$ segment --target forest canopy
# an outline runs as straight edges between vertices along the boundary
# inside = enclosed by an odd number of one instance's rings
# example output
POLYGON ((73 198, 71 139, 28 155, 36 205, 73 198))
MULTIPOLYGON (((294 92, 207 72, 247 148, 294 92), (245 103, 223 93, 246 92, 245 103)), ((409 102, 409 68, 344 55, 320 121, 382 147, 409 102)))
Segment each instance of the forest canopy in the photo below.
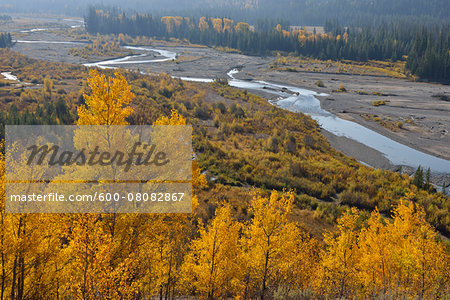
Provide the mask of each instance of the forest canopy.
POLYGON ((0 48, 3 48, 10 47, 12 44, 11 34, 9 33, 0 33, 0 48))
POLYGON ((131 36, 147 36, 161 38, 167 38, 172 37, 189 40, 191 43, 225 47, 239 50, 246 54, 255 55, 266 55, 276 51, 281 51, 294 54, 326 60, 330 59, 335 60, 347 59, 356 61, 379 60, 386 60, 397 61, 407 58, 406 68, 413 74, 425 79, 444 81, 450 80, 450 27, 446 25, 420 25, 409 22, 393 21, 379 25, 359 27, 343 27, 336 21, 325 21, 325 33, 309 32, 303 28, 292 27, 280 24, 273 27, 267 26, 270 22, 260 22, 260 27, 253 27, 246 23, 224 18, 201 17, 198 21, 192 18, 176 16, 167 16, 160 18, 145 14, 130 15, 116 11, 103 11, 91 7, 85 19, 87 31, 93 34, 99 33, 106 34, 127 34, 131 36))

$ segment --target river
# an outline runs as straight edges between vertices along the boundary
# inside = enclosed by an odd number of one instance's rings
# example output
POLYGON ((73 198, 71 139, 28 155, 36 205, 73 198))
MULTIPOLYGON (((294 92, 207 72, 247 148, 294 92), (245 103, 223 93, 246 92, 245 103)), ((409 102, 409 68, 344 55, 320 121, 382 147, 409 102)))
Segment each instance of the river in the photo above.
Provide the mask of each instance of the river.
MULTIPOLYGON (((338 136, 343 136, 354 140, 378 151, 384 155, 393 165, 403 165, 417 168, 419 165, 426 169, 430 168, 433 172, 446 174, 450 173, 450 161, 427 154, 402 144, 354 122, 342 119, 331 113, 322 109, 320 103, 316 96, 326 96, 326 94, 320 94, 309 90, 287 85, 283 85, 261 81, 246 81, 235 78, 234 75, 239 72, 236 68, 227 73, 229 86, 250 90, 257 90, 272 94, 274 95, 274 99, 267 99, 271 104, 290 111, 297 112, 301 112, 307 114, 317 121, 322 128, 338 136)), ((144 53, 135 55, 131 55, 119 58, 84 64, 86 67, 114 68, 124 65, 157 63, 176 59, 177 53, 165 50, 144 47, 124 46, 125 49, 143 51, 144 53), (150 59, 139 59, 153 54, 157 53, 158 57, 150 59)), ((214 80, 209 78, 178 77, 184 81, 203 82, 209 83, 214 80)), ((18 43, 42 43, 81 44, 78 42, 73 42, 25 41, 19 40, 18 43)))

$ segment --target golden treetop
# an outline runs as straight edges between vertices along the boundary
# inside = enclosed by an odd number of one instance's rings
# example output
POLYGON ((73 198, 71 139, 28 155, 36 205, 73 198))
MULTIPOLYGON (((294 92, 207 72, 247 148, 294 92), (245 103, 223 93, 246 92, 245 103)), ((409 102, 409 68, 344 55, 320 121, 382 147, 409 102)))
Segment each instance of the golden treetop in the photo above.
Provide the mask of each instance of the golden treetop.
POLYGON ((91 70, 89 74, 88 83, 91 90, 90 95, 86 94, 83 94, 86 104, 79 106, 77 110, 79 118, 77 124, 80 125, 126 125, 129 123, 125 120, 133 111, 130 104, 135 95, 131 91, 131 87, 127 82, 123 75, 118 72, 115 73, 115 77, 107 77, 96 70, 91 70))

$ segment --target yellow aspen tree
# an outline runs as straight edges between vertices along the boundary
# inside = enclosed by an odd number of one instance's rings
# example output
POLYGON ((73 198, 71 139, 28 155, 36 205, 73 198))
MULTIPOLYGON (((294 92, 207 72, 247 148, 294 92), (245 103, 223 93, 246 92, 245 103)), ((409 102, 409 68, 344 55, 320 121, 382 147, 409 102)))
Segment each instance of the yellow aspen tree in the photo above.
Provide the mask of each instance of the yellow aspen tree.
MULTIPOLYGON (((66 250, 67 255, 72 258, 68 267, 70 274, 67 284, 67 294, 84 299, 91 298, 104 299, 133 298, 138 285, 138 279, 133 271, 136 267, 135 253, 121 249, 122 239, 129 241, 133 238, 130 234, 124 237, 124 233, 130 230, 126 227, 128 215, 79 214, 70 219, 67 235, 70 242, 66 250)), ((78 107, 78 125, 125 125, 129 123, 125 120, 134 110, 129 106, 134 96, 124 76, 117 72, 114 77, 107 78, 96 70, 92 70, 88 79, 88 83, 90 90, 90 94, 83 94, 87 104, 78 107)), ((87 140, 99 139, 95 134, 80 139, 76 133, 74 141, 76 145, 87 140)), ((118 148, 116 140, 108 140, 112 147, 118 148)), ((82 129, 80 135, 87 134, 82 129)))
POLYGON ((234 277, 239 273, 240 256, 239 235, 241 224, 233 220, 230 205, 226 205, 217 209, 214 217, 209 225, 205 227, 201 222, 199 226, 199 237, 191 242, 191 251, 185 258, 183 266, 183 271, 185 275, 185 282, 195 291, 204 297, 210 299, 214 299, 227 297, 233 290, 234 277))
POLYGON ((101 215, 93 214, 83 214, 77 216, 73 223, 70 241, 71 246, 68 250, 72 259, 70 270, 70 278, 68 282, 70 289, 70 293, 77 299, 113 299, 114 291, 112 278, 114 269, 111 263, 112 248, 113 244, 110 235, 104 229, 101 223, 101 215))
POLYGON ((126 39, 124 34, 122 33, 121 32, 118 36, 118 41, 119 45, 124 45, 126 43, 126 39))
POLYGON ((354 208, 348 211, 338 220, 337 231, 336 235, 329 233, 325 234, 325 239, 326 249, 322 256, 322 266, 320 272, 320 279, 319 284, 321 292, 332 298, 337 297, 351 297, 357 286, 357 266, 359 262, 359 256, 357 244, 359 231, 358 228, 358 211, 354 208))
POLYGON ((307 292, 312 293, 317 273, 316 271, 319 265, 319 246, 317 241, 311 237, 294 222, 290 222, 284 228, 281 235, 283 241, 280 245, 279 257, 277 259, 277 280, 275 284, 279 291, 287 291, 300 293, 307 292))
POLYGON ((213 27, 218 33, 222 33, 223 31, 223 23, 221 18, 214 18, 210 19, 212 20, 213 27))
POLYGON ((246 32, 250 30, 250 25, 247 23, 243 22, 239 22, 235 27, 235 31, 238 32, 246 32))
POLYGON ((391 295, 391 291, 394 283, 394 272, 392 256, 392 242, 391 237, 378 210, 372 212, 368 222, 368 228, 363 228, 358 241, 359 243, 361 257, 359 263, 359 279, 364 287, 363 294, 375 297, 379 295, 391 295))
POLYGON ((232 32, 233 31, 234 21, 230 19, 224 18, 223 19, 223 32, 228 31, 228 32, 232 32))
POLYGON ((136 258, 139 263, 139 268, 141 271, 139 282, 139 289, 145 295, 150 297, 167 298, 172 297, 180 279, 180 263, 186 252, 189 234, 189 219, 186 215, 168 214, 162 214, 158 215, 142 215, 136 216, 139 226, 139 233, 140 239, 136 241, 136 258))
POLYGON ((343 35, 343 39, 345 43, 346 42, 347 44, 348 40, 348 34, 346 31, 343 35))
POLYGON ((209 29, 209 25, 206 19, 206 17, 201 17, 199 21, 199 22, 198 26, 201 31, 204 31, 209 29))
POLYGON ((277 277, 278 264, 282 255, 282 245, 286 240, 286 236, 292 227, 288 227, 294 196, 292 192, 286 192, 280 193, 274 190, 268 198, 257 192, 253 192, 253 198, 250 204, 250 213, 253 217, 249 224, 245 224, 242 242, 245 248, 248 263, 245 281, 243 284, 245 287, 243 297, 253 297, 257 296, 262 299, 266 297, 268 287, 279 279, 277 277))
MULTIPOLYGON (((170 116, 163 116, 154 122, 154 125, 186 125, 186 119, 181 115, 174 109, 173 109, 170 116)), ((201 174, 201 170, 196 160, 194 160, 192 164, 193 166, 192 176, 193 184, 194 187, 199 187, 206 186, 207 184, 205 176, 201 174)))
POLYGON ((177 24, 177 20, 176 17, 169 16, 165 16, 161 18, 161 21, 166 24, 166 29, 168 33, 172 33, 174 30, 174 28, 179 26, 179 24, 177 24))
MULTIPOLYGON (((192 231, 191 216, 182 214, 171 214, 167 215, 157 215, 149 217, 143 216, 138 218, 143 222, 144 226, 140 227, 140 231, 143 232, 143 241, 138 251, 141 264, 146 271, 140 282, 140 289, 143 290, 145 295, 149 295, 153 297, 167 298, 172 297, 177 286, 180 280, 180 262, 187 251, 188 240, 192 231)), ((173 109, 170 116, 163 116, 153 123, 155 125, 186 125, 186 119, 173 109)), ((193 187, 195 188, 206 184, 206 179, 196 164, 193 164, 193 187)), ((197 198, 194 194, 193 199, 193 209, 194 213, 198 202, 197 198)))
POLYGON ((401 201, 398 206, 394 209, 393 215, 393 222, 388 224, 387 228, 392 242, 390 246, 391 250, 392 260, 395 262, 396 272, 397 291, 395 291, 394 297, 417 297, 424 299, 435 297, 441 297, 450 291, 449 277, 450 267, 449 269, 450 256, 442 244, 437 241, 437 233, 427 222, 423 208, 419 207, 409 200, 414 198, 414 194, 408 194, 406 199, 401 201))
POLYGON ((80 125, 124 125, 128 124, 126 119, 133 111, 130 105, 134 95, 131 91, 131 89, 123 75, 118 72, 115 73, 115 77, 110 77, 106 78, 105 74, 100 74, 96 69, 90 71, 88 80, 88 84, 91 91, 91 94, 83 94, 86 105, 79 106, 77 110, 79 118, 77 124, 80 125))
MULTIPOLYGON (((11 214, 6 214, 4 210, 5 200, 5 187, 3 183, 0 188, 0 202, 2 209, 0 216, 0 247, 1 287, 0 296, 15 299, 22 299, 27 295, 33 295, 37 297, 44 294, 52 294, 55 290, 54 282, 48 283, 49 278, 56 276, 54 270, 50 266, 58 255, 61 235, 60 222, 58 216, 52 215, 28 214, 23 213, 11 214)), ((9 171, 21 173, 26 176, 40 179, 43 173, 42 169, 24 165, 28 155, 15 143, 8 149, 16 160, 10 161, 9 171), (13 155, 15 151, 19 155, 13 155)), ((5 160, 4 155, 0 153, 0 171, 2 183, 5 181, 5 160)), ((31 183, 23 192, 31 194, 36 191, 31 183)), ((0 147, 4 147, 1 142, 0 147)))
POLYGON ((180 16, 176 16, 175 18, 174 16, 174 22, 176 27, 179 28, 181 25, 183 21, 184 20, 186 19, 187 21, 190 19, 186 18, 184 18, 180 16))
POLYGON ((53 86, 53 81, 49 78, 45 78, 44 81, 44 91, 45 95, 51 98, 53 86))

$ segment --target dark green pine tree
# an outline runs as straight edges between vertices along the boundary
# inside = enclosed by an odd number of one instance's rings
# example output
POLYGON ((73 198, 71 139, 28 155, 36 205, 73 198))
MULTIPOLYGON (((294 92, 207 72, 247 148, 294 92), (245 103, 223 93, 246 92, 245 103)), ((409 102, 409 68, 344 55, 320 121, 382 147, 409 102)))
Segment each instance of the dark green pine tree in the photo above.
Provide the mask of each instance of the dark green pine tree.
POLYGON ((423 169, 419 166, 416 171, 412 181, 414 185, 416 185, 419 189, 423 188, 424 182, 424 178, 423 169))

